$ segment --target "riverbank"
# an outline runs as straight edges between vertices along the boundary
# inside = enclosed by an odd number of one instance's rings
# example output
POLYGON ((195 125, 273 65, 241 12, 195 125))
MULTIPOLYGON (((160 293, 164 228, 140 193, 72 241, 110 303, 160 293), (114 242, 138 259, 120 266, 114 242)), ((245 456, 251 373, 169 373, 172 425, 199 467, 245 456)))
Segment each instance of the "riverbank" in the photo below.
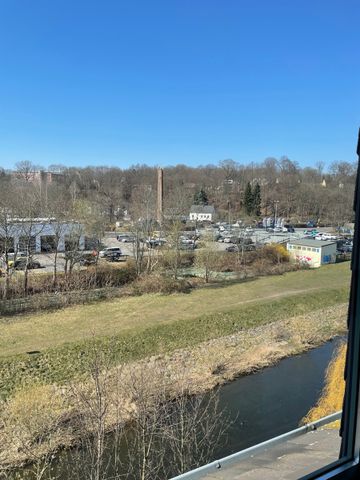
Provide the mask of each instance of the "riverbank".
POLYGON ((49 385, 33 385, 18 391, 3 405, 2 414, 3 427, 0 432, 0 461, 2 465, 20 464, 28 459, 34 460, 52 450, 72 445, 79 440, 79 435, 95 427, 90 413, 96 403, 95 389, 101 385, 107 406, 104 430, 111 431, 116 424, 126 422, 137 412, 139 392, 145 393, 148 398, 155 398, 159 391, 165 392, 168 399, 185 394, 200 394, 232 380, 238 376, 248 374, 275 363, 283 358, 303 352, 346 332, 346 321, 347 303, 338 303, 325 308, 319 308, 288 318, 285 314, 279 320, 233 332, 228 335, 210 339, 189 347, 176 349, 171 353, 159 353, 115 367, 110 366, 99 350, 93 350, 95 364, 101 365, 102 373, 96 378, 93 374, 91 380, 61 386, 49 385), (79 431, 79 418, 86 427, 83 431, 79 431))

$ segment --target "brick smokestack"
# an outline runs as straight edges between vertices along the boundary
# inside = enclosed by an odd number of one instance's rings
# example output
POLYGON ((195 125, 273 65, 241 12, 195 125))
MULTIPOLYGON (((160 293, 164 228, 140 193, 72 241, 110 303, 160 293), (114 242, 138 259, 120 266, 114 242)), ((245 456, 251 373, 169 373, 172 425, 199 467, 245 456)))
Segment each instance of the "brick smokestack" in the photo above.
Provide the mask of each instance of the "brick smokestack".
POLYGON ((162 224, 163 214, 163 169, 159 168, 158 167, 157 174, 157 219, 158 223, 162 224))

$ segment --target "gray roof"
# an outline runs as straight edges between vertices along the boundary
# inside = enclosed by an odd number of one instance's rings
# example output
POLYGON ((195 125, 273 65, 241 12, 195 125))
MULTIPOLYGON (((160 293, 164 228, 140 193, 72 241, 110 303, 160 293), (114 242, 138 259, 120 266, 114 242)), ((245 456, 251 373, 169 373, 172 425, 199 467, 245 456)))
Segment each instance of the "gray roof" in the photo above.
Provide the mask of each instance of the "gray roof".
POLYGON ((213 206, 211 205, 192 205, 190 209, 190 213, 197 213, 214 214, 215 212, 215 210, 213 206))
POLYGON ((336 244, 336 241, 333 240, 331 241, 314 240, 308 239, 301 239, 299 240, 290 240, 287 242, 288 244, 305 246, 308 247, 316 247, 318 248, 330 245, 336 244))

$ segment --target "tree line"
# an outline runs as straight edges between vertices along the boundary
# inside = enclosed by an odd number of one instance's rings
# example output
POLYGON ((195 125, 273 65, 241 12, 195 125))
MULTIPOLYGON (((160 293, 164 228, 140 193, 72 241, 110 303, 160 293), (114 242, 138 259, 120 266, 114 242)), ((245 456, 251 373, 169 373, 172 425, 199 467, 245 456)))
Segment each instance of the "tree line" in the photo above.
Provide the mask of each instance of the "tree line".
MULTIPOLYGON (((356 164, 348 162, 334 162, 325 169, 325 163, 318 162, 312 166, 302 167, 285 156, 279 159, 269 158, 258 164, 243 165, 231 160, 225 160, 216 165, 209 165, 194 167, 183 165, 164 167, 164 213, 168 215, 175 209, 180 210, 176 204, 181 196, 182 215, 188 215, 191 204, 210 204, 214 206, 220 217, 225 218, 230 205, 234 217, 255 217, 273 215, 276 202, 279 215, 295 222, 310 219, 318 219, 323 222, 335 225, 340 225, 352 220, 352 202, 355 185, 356 164)), ((136 165, 125 169, 104 166, 80 168, 51 165, 45 170, 53 175, 51 181, 42 181, 34 174, 42 169, 29 162, 19 162, 14 172, 0 172, 0 184, 10 183, 15 190, 18 183, 35 184, 41 196, 40 211, 44 216, 53 210, 54 201, 61 199, 63 212, 73 213, 74 209, 90 212, 103 217, 109 225, 122 219, 125 211, 134 219, 148 217, 156 218, 156 192, 157 176, 156 167, 144 165, 136 165), (146 202, 146 211, 141 209, 146 202)))

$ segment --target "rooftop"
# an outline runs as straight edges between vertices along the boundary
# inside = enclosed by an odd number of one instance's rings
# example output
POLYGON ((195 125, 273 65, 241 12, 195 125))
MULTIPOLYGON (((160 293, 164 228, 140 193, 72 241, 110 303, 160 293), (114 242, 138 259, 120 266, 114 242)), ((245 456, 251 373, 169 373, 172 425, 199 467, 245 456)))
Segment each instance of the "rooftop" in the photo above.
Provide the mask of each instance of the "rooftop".
POLYGON ((340 446, 340 439, 338 430, 328 429, 323 429, 310 432, 300 437, 294 438, 283 443, 269 448, 241 462, 201 477, 205 480, 281 480, 285 479, 294 480, 304 476, 337 460, 339 456, 340 446))
POLYGON ((289 432, 219 460, 215 460, 207 465, 173 478, 173 480, 295 480, 338 460, 341 446, 341 440, 338 428, 331 428, 335 425, 333 421, 341 419, 341 412, 337 412, 328 416, 289 432))
POLYGON ((326 241, 319 240, 303 239, 298 239, 296 240, 290 240, 287 242, 288 244, 305 246, 310 247, 315 247, 319 248, 330 245, 336 244, 336 241, 332 240, 326 241))
POLYGON ((214 206, 210 205, 192 205, 190 209, 190 213, 201 213, 214 214, 215 212, 214 206))

